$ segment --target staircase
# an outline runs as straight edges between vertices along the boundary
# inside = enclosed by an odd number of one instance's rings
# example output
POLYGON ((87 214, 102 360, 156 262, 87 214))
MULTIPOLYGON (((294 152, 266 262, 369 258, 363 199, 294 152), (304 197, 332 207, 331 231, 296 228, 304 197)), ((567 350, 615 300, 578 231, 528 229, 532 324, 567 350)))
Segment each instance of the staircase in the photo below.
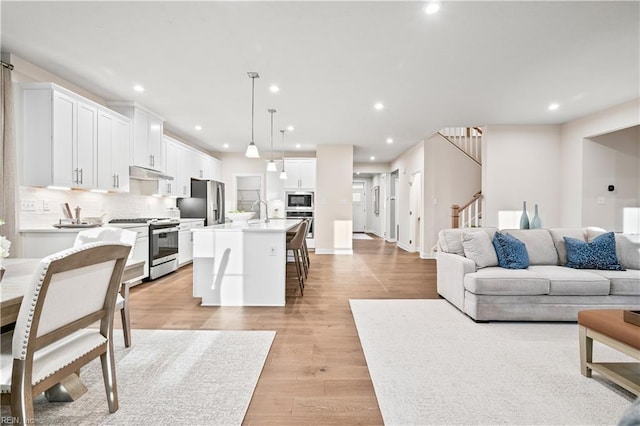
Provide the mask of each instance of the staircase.
POLYGON ((438 134, 444 138, 468 157, 479 165, 482 165, 481 156, 481 151, 482 129, 478 127, 447 127, 440 130, 438 134))
MULTIPOLYGON (((482 166, 481 149, 482 136, 483 132, 481 128, 477 127, 445 127, 437 133, 479 166, 482 166)), ((482 193, 480 191, 473 195, 472 199, 461 205, 451 205, 451 224, 452 228, 472 227, 477 227, 481 226, 482 212, 482 193)))
POLYGON ((451 217, 452 219, 451 226, 453 228, 481 227, 482 211, 482 205, 481 201, 482 197, 482 192, 477 192, 469 201, 461 206, 457 205, 451 205, 451 217))

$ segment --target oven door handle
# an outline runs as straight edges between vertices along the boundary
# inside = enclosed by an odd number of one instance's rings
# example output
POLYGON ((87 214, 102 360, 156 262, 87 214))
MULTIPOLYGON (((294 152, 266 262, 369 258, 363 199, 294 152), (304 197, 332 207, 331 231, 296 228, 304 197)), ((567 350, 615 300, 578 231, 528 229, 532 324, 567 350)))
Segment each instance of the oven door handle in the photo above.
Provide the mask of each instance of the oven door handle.
POLYGON ((152 230, 152 235, 157 235, 167 233, 175 232, 179 232, 179 228, 178 227, 174 227, 172 228, 164 228, 156 229, 152 230))

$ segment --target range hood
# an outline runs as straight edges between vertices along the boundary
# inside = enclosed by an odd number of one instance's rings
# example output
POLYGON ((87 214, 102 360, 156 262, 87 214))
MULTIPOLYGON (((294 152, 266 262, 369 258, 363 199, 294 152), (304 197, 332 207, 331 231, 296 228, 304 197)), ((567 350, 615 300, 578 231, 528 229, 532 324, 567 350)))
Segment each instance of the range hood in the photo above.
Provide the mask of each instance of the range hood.
POLYGON ((130 166, 129 168, 130 178, 140 180, 156 180, 174 180, 173 176, 170 176, 158 171, 137 166, 130 166))

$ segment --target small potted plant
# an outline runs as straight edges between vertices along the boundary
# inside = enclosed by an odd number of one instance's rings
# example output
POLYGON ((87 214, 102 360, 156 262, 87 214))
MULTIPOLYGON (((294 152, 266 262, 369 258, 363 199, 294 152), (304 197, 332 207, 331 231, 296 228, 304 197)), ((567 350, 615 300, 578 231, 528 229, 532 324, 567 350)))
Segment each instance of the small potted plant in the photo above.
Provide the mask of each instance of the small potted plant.
MULTIPOLYGON (((5 270, 4 266, 2 264, 2 260, 10 254, 9 250, 12 243, 4 236, 0 236, 0 282, 4 274, 5 270)), ((0 225, 3 225, 5 223, 4 220, 0 219, 0 225)))

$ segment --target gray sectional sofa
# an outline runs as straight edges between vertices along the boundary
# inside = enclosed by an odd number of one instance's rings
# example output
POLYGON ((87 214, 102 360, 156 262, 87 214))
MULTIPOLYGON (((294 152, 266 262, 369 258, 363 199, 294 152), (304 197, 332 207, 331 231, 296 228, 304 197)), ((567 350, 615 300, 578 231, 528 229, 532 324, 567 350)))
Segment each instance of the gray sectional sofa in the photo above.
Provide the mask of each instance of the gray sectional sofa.
POLYGON ((588 309, 640 309, 640 241, 621 234, 615 234, 616 252, 620 263, 627 271, 575 269, 564 266, 568 260, 563 236, 589 242, 606 231, 597 228, 506 230, 500 232, 510 234, 525 244, 530 266, 526 269, 507 269, 494 265, 493 254, 486 246, 474 247, 467 242, 479 231, 487 233, 488 239, 482 236, 482 240, 492 241, 497 228, 442 229, 439 234, 437 258, 437 289, 439 294, 476 321, 508 320, 513 321, 576 321, 578 311, 588 309))

